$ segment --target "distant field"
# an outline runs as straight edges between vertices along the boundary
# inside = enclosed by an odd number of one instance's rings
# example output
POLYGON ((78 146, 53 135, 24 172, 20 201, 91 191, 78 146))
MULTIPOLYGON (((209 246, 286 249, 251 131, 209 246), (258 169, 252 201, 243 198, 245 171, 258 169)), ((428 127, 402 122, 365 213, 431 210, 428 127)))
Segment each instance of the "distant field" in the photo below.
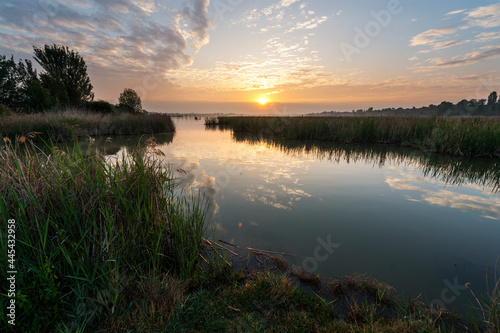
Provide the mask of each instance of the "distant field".
POLYGON ((206 120, 207 127, 215 124, 231 129, 235 132, 243 132, 283 139, 306 139, 330 141, 344 143, 359 143, 394 144, 412 147, 427 151, 459 156, 469 157, 500 158, 500 117, 459 117, 455 118, 447 117, 219 117, 206 120))
POLYGON ((12 140, 17 136, 19 137, 26 136, 31 133, 36 133, 35 139, 50 140, 55 142, 76 140, 78 137, 93 136, 106 136, 123 135, 169 133, 175 131, 175 126, 170 117, 171 116, 160 114, 133 114, 127 113, 115 115, 109 115, 95 114, 78 111, 67 111, 63 112, 57 112, 34 114, 15 114, 8 116, 0 116, 0 138, 7 137, 12 140))

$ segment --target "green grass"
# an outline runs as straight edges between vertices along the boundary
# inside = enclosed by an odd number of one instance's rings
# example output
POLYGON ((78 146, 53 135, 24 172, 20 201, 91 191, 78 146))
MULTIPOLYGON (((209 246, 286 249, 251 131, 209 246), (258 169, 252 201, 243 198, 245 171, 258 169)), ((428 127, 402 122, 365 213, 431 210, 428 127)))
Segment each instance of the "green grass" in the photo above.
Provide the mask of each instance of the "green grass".
MULTIPOLYGON (((0 217, 2 221, 15 220, 17 285, 16 305, 18 313, 16 331, 52 331, 55 325, 71 327, 70 332, 85 327, 91 331, 111 315, 124 310, 121 301, 128 290, 136 290, 150 276, 157 285, 155 278, 169 272, 177 276, 195 279, 201 274, 199 256, 202 249, 202 236, 206 227, 205 218, 206 206, 202 198, 195 198, 174 194, 175 185, 169 170, 161 166, 161 160, 153 153, 159 153, 153 140, 149 140, 141 150, 131 151, 118 160, 108 162, 90 146, 86 151, 77 146, 71 151, 61 151, 55 147, 44 153, 34 145, 28 149, 20 149, 29 142, 25 142, 3 143, 0 152, 0 217)), ((7 261, 7 223, 2 222, 0 245, 2 264, 7 261)), ((2 287, 1 326, 5 327, 6 289, 2 287)), ((1 272, 2 286, 6 286, 6 269, 1 272)), ((135 308, 135 302, 125 305, 135 308)))
POLYGON ((70 110, 62 112, 53 112, 38 114, 15 114, 4 116, 0 116, 0 137, 8 137, 11 141, 16 137, 26 136, 30 133, 37 133, 35 140, 39 141, 43 140, 47 142, 72 141, 76 140, 80 137, 86 137, 126 135, 142 134, 149 135, 160 133, 169 133, 175 131, 175 126, 169 115, 155 114, 132 114, 128 113, 107 115, 83 112, 84 111, 70 110))
MULTIPOLYGON (((287 140, 294 139, 310 139, 346 143, 394 144, 412 147, 427 151, 466 157, 500 158, 500 118, 494 118, 395 117, 218 117, 217 124, 222 127, 232 129, 237 133, 250 133, 287 140)), ((214 121, 209 122, 212 126, 214 121)))
POLYGON ((310 294, 297 288, 290 279, 282 275, 263 271, 252 275, 243 283, 237 286, 198 290, 180 303, 167 325, 167 332, 381 332, 459 332, 459 322, 444 311, 424 311, 425 305, 419 306, 415 301, 404 303, 396 299, 375 281, 353 277, 337 282, 343 287, 341 295, 336 294, 339 290, 328 292, 329 302, 319 296, 310 294))

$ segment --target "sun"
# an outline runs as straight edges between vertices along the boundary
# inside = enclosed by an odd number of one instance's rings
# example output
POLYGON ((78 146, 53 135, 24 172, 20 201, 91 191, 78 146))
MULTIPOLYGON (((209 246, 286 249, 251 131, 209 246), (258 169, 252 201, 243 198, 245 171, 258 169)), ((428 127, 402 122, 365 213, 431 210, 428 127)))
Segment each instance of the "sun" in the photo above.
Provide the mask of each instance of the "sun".
POLYGON ((257 99, 257 102, 262 105, 264 105, 269 102, 268 101, 267 99, 262 97, 262 98, 257 99))

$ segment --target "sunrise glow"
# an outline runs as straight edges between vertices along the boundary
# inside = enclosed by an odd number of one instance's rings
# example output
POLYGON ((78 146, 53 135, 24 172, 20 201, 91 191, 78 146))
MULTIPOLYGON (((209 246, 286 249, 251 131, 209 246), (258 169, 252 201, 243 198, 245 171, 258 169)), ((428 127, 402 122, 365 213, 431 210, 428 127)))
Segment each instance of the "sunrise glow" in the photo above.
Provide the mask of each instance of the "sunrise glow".
POLYGON ((259 98, 257 101, 259 104, 264 105, 268 103, 268 100, 265 98, 259 98))

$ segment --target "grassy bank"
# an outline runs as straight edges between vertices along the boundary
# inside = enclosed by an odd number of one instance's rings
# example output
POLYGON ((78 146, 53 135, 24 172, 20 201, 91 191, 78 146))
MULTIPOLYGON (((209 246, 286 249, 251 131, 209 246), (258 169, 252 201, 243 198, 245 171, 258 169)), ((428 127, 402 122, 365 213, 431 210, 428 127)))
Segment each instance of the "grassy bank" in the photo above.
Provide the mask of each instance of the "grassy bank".
POLYGON ((0 137, 8 137, 11 141, 16 137, 26 136, 30 133, 38 133, 34 140, 40 140, 57 142, 62 141, 74 141, 80 137, 91 136, 105 136, 126 135, 143 134, 150 135, 158 133, 169 133, 175 131, 175 126, 171 119, 168 115, 156 114, 132 114, 128 113, 107 115, 101 114, 89 113, 75 110, 73 111, 55 112, 35 114, 15 114, 7 116, 0 116, 0 137))
MULTIPOLYGON (((139 304, 121 302, 144 288, 160 283, 168 271, 175 276, 196 279, 200 274, 199 255, 202 248, 202 238, 205 228, 205 207, 201 198, 187 198, 174 194, 174 184, 171 173, 163 167, 154 154, 158 152, 152 139, 144 149, 131 152, 117 161, 106 162, 94 149, 83 150, 78 147, 66 152, 54 148, 45 153, 33 146, 28 149, 20 149, 29 142, 21 139, 14 143, 3 143, 0 152, 0 205, 2 266, 7 262, 7 250, 11 249, 7 240, 7 221, 15 220, 15 268, 18 272, 16 300, 17 311, 16 330, 28 332, 63 330, 74 332, 93 331, 112 321, 113 315, 134 309, 139 304)), ((5 268, 1 273, 2 284, 1 326, 6 328, 7 274, 5 268)))
POLYGON ((252 133, 282 139, 309 139, 348 143, 393 144, 412 147, 427 151, 467 157, 500 158, 500 118, 478 118, 394 117, 219 117, 215 119, 208 119, 205 124, 210 125, 218 124, 223 127, 232 129, 236 132, 252 133))

